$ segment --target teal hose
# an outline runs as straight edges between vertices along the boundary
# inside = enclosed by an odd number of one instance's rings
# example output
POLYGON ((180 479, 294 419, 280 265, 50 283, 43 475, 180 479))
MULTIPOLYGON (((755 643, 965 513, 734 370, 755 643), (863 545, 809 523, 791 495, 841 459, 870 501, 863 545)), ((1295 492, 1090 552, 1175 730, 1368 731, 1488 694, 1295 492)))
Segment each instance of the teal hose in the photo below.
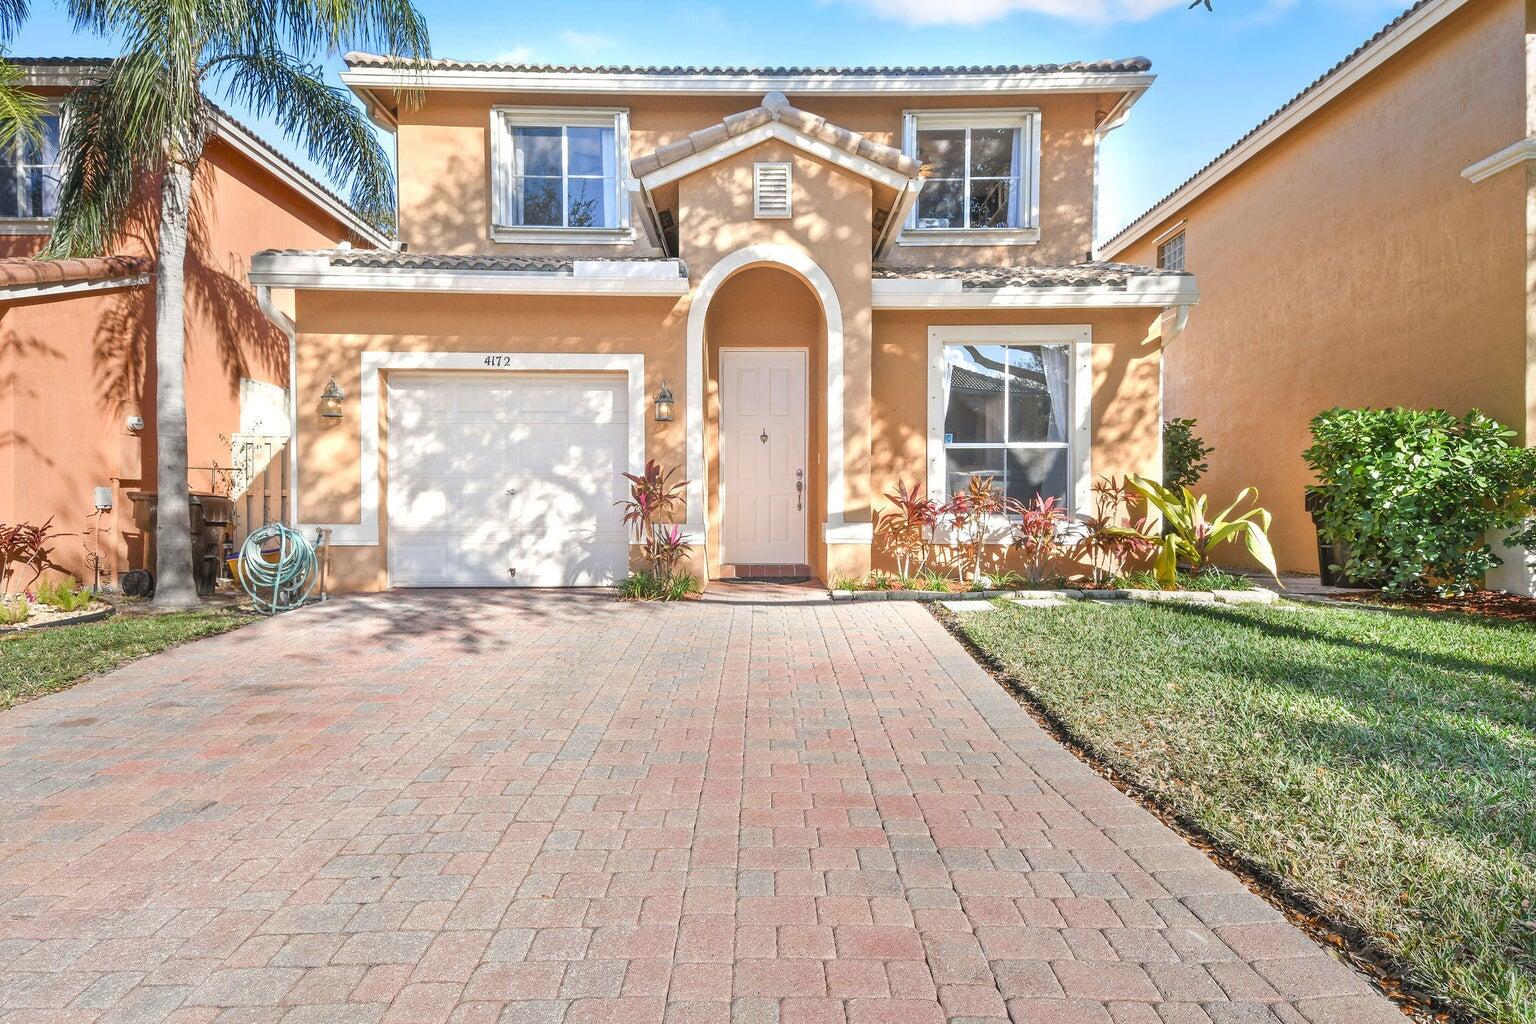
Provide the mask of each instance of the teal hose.
POLYGON ((268 615, 298 607, 307 601, 318 580, 318 564, 314 548, 300 532, 280 523, 273 523, 252 532, 242 546, 240 560, 242 585, 258 611, 268 615), (263 545, 275 538, 278 542, 277 561, 268 561, 263 555, 263 545))

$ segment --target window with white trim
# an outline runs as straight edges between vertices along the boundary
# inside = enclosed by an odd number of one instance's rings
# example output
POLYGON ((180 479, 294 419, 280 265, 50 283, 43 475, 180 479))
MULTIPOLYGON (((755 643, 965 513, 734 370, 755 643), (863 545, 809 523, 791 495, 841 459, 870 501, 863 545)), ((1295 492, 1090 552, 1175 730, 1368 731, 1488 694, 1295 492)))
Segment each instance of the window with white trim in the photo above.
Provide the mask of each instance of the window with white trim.
POLYGON ((13 144, 0 150, 0 218, 23 219, 45 219, 53 217, 57 212, 60 171, 59 160, 60 118, 56 113, 42 116, 41 139, 18 138, 13 144))
POLYGON ((623 111, 498 108, 493 112, 493 229, 515 235, 522 232, 572 234, 620 231, 628 226, 622 170, 627 120, 623 111))
POLYGON ((923 165, 927 177, 905 227, 909 234, 997 236, 1030 232, 1038 227, 1039 114, 1031 110, 909 112, 906 117, 906 152, 923 165))
POLYGON ((1028 504, 1037 495, 1055 498, 1073 510, 1087 509, 1091 495, 1091 328, 1085 325, 993 325, 989 326, 937 326, 929 328, 929 492, 940 501, 965 488, 972 474, 993 478, 1002 494, 1028 504))
POLYGON ((1181 272, 1185 270, 1185 235, 1184 231, 1180 231, 1157 246, 1157 267, 1161 269, 1181 272))

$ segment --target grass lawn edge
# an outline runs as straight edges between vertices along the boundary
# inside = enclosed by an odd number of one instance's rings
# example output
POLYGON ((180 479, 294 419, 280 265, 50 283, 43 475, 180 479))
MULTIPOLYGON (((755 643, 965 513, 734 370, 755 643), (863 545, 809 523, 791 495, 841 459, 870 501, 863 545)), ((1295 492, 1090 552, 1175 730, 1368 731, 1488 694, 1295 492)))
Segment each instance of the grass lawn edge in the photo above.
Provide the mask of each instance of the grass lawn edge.
MULTIPOLYGON (((220 629, 174 639, 153 649, 127 655, 107 665, 85 671, 57 684, 18 696, 12 695, 0 679, 0 715, 48 696, 69 690, 124 667, 182 646, 234 632, 266 618, 249 611, 211 607, 192 610, 193 615, 207 614, 227 617, 232 623, 220 629)), ((0 638, 0 642, 16 642, 31 639, 40 634, 49 634, 45 639, 53 639, 74 630, 97 628, 166 616, 189 614, 185 612, 152 613, 134 610, 125 612, 121 607, 114 606, 112 612, 102 617, 81 622, 63 623, 7 634, 0 638)))
POLYGON ((1138 803, 1286 916, 1293 925, 1340 957, 1406 1013, 1425 1021, 1477 1024, 1478 1018, 1461 1006, 1417 986, 1406 977, 1400 962, 1391 952, 1382 948, 1369 933, 1337 918, 1280 875, 1223 844, 1197 822, 1132 777, 1119 770, 1092 741, 1076 732, 992 655, 973 640, 965 630, 957 614, 938 603, 927 604, 928 611, 977 663, 1043 730, 1104 779, 1138 803))

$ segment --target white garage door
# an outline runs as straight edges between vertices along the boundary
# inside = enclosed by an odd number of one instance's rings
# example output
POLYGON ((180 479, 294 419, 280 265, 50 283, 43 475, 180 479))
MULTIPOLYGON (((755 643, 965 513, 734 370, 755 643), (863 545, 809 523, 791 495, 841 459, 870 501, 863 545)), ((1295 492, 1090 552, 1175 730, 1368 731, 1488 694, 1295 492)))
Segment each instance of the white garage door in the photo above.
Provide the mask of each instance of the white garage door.
POLYGON ((626 377, 613 375, 457 373, 391 374, 388 386, 388 504, 390 576, 394 586, 571 586, 611 584, 628 572, 627 540, 615 502, 627 494, 619 473, 626 469, 628 418, 626 377))

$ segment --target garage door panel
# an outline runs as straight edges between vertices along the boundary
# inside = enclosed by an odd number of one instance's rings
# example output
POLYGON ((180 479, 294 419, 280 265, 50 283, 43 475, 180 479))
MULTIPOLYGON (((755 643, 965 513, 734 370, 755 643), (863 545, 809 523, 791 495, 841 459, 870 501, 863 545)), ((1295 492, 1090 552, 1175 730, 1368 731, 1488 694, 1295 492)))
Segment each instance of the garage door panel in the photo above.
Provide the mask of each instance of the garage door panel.
POLYGON ((389 382, 389 504, 391 580, 396 586, 557 586, 610 584, 628 572, 628 541, 614 503, 627 493, 620 476, 629 446, 625 378, 543 374, 422 374, 398 375, 389 382))

